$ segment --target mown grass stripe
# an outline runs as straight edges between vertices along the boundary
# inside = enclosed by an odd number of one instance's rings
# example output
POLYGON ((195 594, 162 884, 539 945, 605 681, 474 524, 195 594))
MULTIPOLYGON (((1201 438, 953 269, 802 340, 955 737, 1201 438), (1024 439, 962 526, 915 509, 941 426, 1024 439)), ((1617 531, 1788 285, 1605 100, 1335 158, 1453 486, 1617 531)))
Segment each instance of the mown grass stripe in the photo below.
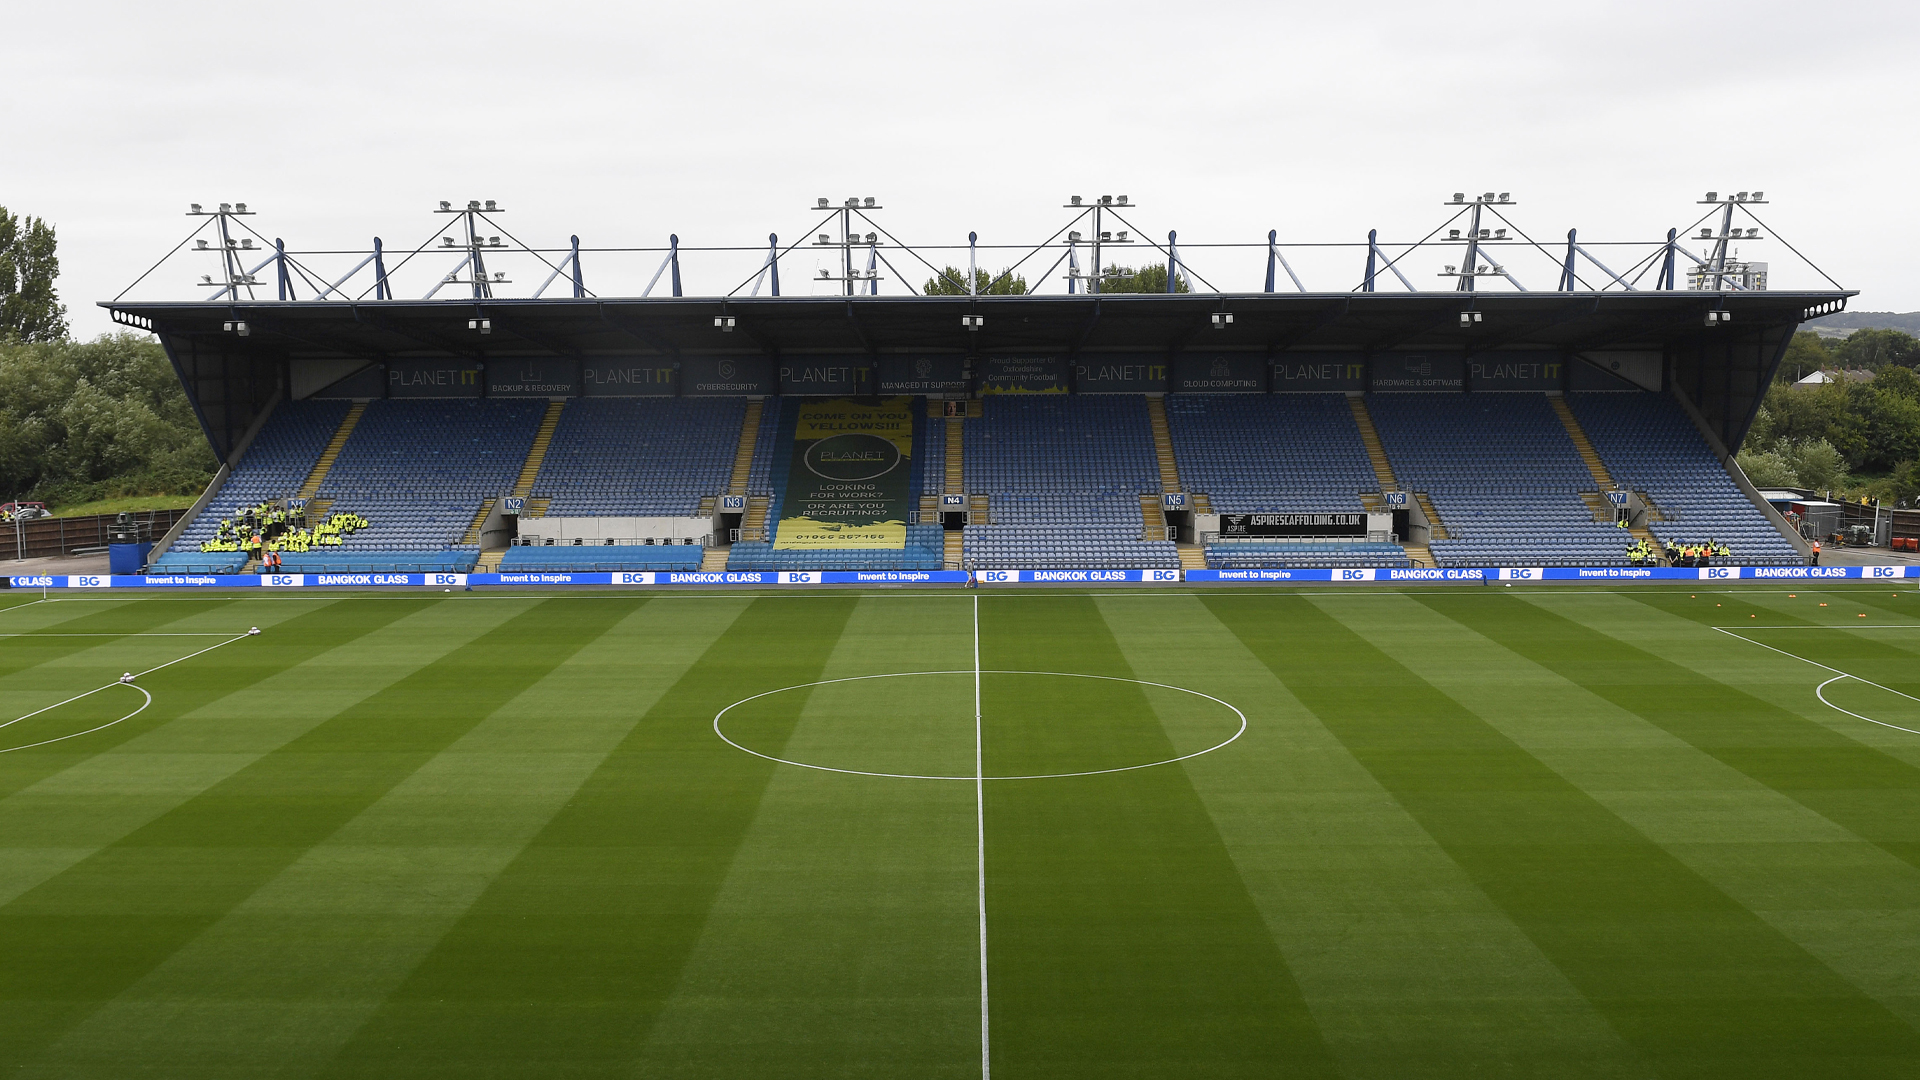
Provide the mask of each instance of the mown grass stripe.
MULTIPOLYGON (((673 990, 776 766, 733 750, 713 737, 710 722, 717 709, 748 694, 817 679, 854 606, 850 597, 757 599, 649 711, 629 735, 325 1068, 321 1075, 358 1078, 443 1072, 464 1077, 628 1076, 662 1007, 673 990)), ((797 693, 785 707, 796 719, 807 698, 797 693)))
MULTIPOLYGON (((597 629, 621 615, 620 606, 548 601, 509 620, 451 656, 443 656, 287 743, 0 909, 0 987, 0 1041, 27 1061, 82 1017, 129 986, 497 707, 573 652, 597 629)), ((390 614, 358 612, 361 625, 398 617, 409 609, 396 604, 390 614)))
POLYGON ((232 1071, 268 1076, 312 1066, 342 1045, 639 720, 639 711, 656 701, 747 604, 666 597, 648 601, 531 685, 240 904, 219 922, 70 1033, 48 1056, 75 1063, 141 1062, 148 1070, 187 1073, 216 1060, 232 1071))
MULTIPOLYGON (((1831 1077, 1907 1076, 1920 1061, 1920 1035, 1517 745, 1306 599, 1209 596, 1206 603, 1396 796, 1475 881, 1664 1076, 1831 1077)), ((1413 594, 1442 611, 1470 599, 1413 594)), ((1477 603, 1525 604, 1498 595, 1477 603)))
MULTIPOLYGON (((1507 915, 1496 907, 1406 810, 1197 597, 1155 593, 1101 599, 1101 608, 1133 668, 1144 677, 1206 690, 1242 706, 1253 721, 1245 738, 1185 766, 1345 1075, 1444 1077, 1532 1076, 1640 1078, 1648 1066, 1507 915)), ((1380 611, 1404 597, 1348 593, 1340 607, 1380 611)))
MULTIPOLYGON (((1174 1077, 1331 1076, 1337 1071, 1304 1000, 1187 774, 1177 766, 1098 776, 988 784, 986 793, 987 901, 995 1077, 1174 1077)), ((990 775, 1054 771, 1088 753, 1150 761, 1174 756, 1151 702, 1131 683, 1030 679, 989 679, 984 692, 986 767, 990 775)), ((984 667, 1134 676, 1092 597, 983 596, 980 604, 984 667)))
MULTIPOLYGON (((861 1077, 978 1078, 979 1044, 973 784, 865 777, 785 767, 776 768, 712 905, 706 922, 634 1070, 647 1077, 776 1076, 791 1080, 861 1077)), ((969 676, 865 680, 815 688, 784 742, 760 747, 794 760, 834 760, 855 768, 895 765, 921 772, 973 771, 973 711, 969 676)), ((969 670, 972 662, 971 596, 905 596, 860 599, 820 676, 827 679, 916 670, 969 670)))
MULTIPOLYGON (((1920 768, 1672 660, 1659 657, 1534 604, 1496 595, 1420 598, 1439 612, 1586 688, 1916 866, 1920 866, 1920 768)), ((1689 616, 1686 607, 1661 607, 1703 622, 1714 616, 1689 616)), ((1715 633, 1728 649, 1751 647, 1715 633)), ((1658 607, 1657 597, 1641 601, 1658 607)))
MULTIPOLYGON (((1405 596, 1382 597, 1368 604, 1320 602, 1319 606, 1485 721, 1860 989, 1912 1023, 1920 1020, 1911 972, 1890 968, 1887 951, 1894 948, 1911 962, 1916 954, 1902 942, 1920 942, 1920 871, 1777 791, 1770 789, 1631 713, 1405 596), (1877 949, 1862 950, 1861 924, 1877 923, 1888 931, 1877 949)), ((1652 635, 1661 621, 1642 610, 1639 625, 1652 635)), ((1590 618, 1599 610, 1583 604, 1580 610, 1590 618)))

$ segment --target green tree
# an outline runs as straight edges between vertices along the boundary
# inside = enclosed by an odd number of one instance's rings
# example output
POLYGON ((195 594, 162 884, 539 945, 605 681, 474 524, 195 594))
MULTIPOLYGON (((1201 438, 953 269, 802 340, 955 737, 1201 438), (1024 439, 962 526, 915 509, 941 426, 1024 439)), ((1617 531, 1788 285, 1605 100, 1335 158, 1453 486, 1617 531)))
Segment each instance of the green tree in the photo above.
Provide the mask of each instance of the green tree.
POLYGON ((48 342, 63 339, 67 332, 64 306, 59 303, 54 283, 59 271, 54 228, 41 219, 15 215, 0 206, 0 340, 9 338, 30 342, 48 342))
POLYGON ((0 494, 31 496, 59 504, 126 495, 192 494, 204 487, 216 464, 161 346, 137 334, 118 334, 83 342, 0 342, 0 494))
POLYGON ((1756 487, 1799 487, 1798 478, 1791 464, 1777 450, 1762 450, 1743 450, 1737 456, 1738 465, 1756 487))
POLYGON ((1800 331, 1793 335, 1776 375, 1776 381, 1792 382, 1820 370, 1835 368, 1838 364, 1821 335, 1808 331, 1800 331))
MULTIPOLYGON (((1165 263, 1149 263, 1137 269, 1110 264, 1102 275, 1101 292, 1106 293, 1136 294, 1151 293, 1165 293, 1167 289, 1168 273, 1165 263)), ((1180 293, 1190 293, 1192 288, 1183 274, 1176 284, 1175 292, 1180 293)))
POLYGON ((1913 367, 1920 364, 1920 339, 1897 329, 1862 329, 1852 333, 1833 350, 1835 358, 1847 367, 1861 368, 1877 372, 1890 365, 1913 367))
MULTIPOLYGON (((975 269, 975 289, 979 295, 1021 295, 1027 293, 1027 283, 1024 277, 1003 268, 998 274, 990 275, 985 269, 975 269)), ((928 279, 922 290, 925 295, 970 295, 966 286, 967 274, 965 270, 948 266, 943 268, 938 276, 928 279)))

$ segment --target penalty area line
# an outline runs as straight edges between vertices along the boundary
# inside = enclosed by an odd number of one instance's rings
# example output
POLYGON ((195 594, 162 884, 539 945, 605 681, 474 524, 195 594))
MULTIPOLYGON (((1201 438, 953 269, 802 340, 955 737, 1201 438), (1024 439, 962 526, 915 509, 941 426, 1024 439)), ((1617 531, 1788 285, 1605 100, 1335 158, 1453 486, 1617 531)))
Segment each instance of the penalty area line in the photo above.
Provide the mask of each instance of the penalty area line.
MULTIPOLYGON (((1744 642, 1817 667, 1832 673, 1836 676, 1815 687, 1815 697, 1831 709, 1875 725, 1919 735, 1919 730, 1874 719, 1836 705, 1824 696, 1824 688, 1844 679, 1851 679, 1913 701, 1920 702, 1920 698, 1817 661, 1746 637, 1728 628, 1715 626, 1711 629, 1744 642)), ((1860 627, 1833 626, 1773 627, 1746 627, 1742 629, 1914 629, 1914 626, 1888 625, 1860 627)))
MULTIPOLYGON (((144 700, 138 707, 123 716, 91 728, 57 737, 0 749, 1 754, 57 743, 110 728, 137 716, 153 703, 152 695, 144 688, 131 681, 255 635, 252 630, 231 636, 208 647, 130 675, 36 710, 0 723, 0 730, 20 722, 119 686, 124 686, 141 694, 144 700)), ((202 636, 198 635, 168 635, 173 636, 202 636)))

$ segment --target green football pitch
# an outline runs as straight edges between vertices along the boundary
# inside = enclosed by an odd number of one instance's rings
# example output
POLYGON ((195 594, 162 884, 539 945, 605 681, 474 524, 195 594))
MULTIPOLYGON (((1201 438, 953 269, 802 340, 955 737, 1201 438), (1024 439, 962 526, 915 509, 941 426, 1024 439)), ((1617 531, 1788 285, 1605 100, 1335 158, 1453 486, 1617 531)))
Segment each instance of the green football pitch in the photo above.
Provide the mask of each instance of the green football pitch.
POLYGON ((1886 587, 1686 589, 1541 587, 1086 592, 489 593, 5 596, 0 623, 0 982, 0 1075, 24 1077, 1000 1077, 1846 1077, 1920 1077, 1920 597, 1886 587))

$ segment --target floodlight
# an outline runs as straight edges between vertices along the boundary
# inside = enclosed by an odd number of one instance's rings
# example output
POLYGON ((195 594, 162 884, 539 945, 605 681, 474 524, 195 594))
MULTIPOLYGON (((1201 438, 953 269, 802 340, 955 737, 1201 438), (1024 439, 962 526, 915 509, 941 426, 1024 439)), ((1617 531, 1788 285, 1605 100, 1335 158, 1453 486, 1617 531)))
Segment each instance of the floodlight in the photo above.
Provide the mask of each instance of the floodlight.
POLYGON ((1448 235, 1448 240, 1459 240, 1461 236, 1461 230, 1457 229, 1450 229, 1448 235))
POLYGON ((209 242, 205 239, 197 239, 197 250, 209 250, 209 242))
POLYGON ((490 236, 488 239, 488 245, 496 247, 501 246, 501 240, 499 236, 490 236))
POLYGON ((829 270, 825 268, 821 268, 819 271, 819 277, 824 280, 829 278, 830 274, 829 270))
POLYGON ((858 208, 860 204, 860 201, 858 197, 848 197, 845 201, 845 206, 851 208, 858 208))
POLYGON ((480 208, 480 203, 476 200, 470 200, 467 207, 468 211, 478 211, 480 208))
POLYGON ((1112 240, 1113 235, 1111 231, 1103 231, 1099 234, 1101 242, 1108 242, 1112 240))
POLYGON ((1485 264, 1480 264, 1477 269, 1477 273, 1481 274, 1485 274, 1489 272, 1489 267, 1485 264))
POLYGON ((1723 310, 1711 310, 1706 313, 1705 325, 1712 327, 1731 321, 1731 312, 1723 310))
POLYGON ((439 200, 439 209, 443 212, 451 212, 451 203, 447 200, 439 200))
POLYGON ((1491 202, 1495 201, 1495 193, 1491 192, 1487 192, 1482 197, 1482 201, 1491 202))
POLYGON ((1479 239, 1490 239, 1491 235, 1490 230, 1482 228, 1479 232, 1479 239))
POLYGON ((1455 203, 1461 203, 1465 201, 1465 196, 1463 192, 1454 192, 1452 200, 1455 203))
POLYGON ((1211 317, 1211 322, 1214 329, 1219 330, 1223 330, 1234 322, 1234 315, 1230 312, 1214 312, 1211 317))
POLYGON ((1506 192, 1499 193, 1498 202, 1505 203, 1510 201, 1510 193, 1506 192))
POLYGON ((1124 206, 1129 204, 1129 197, 1125 194, 1118 196, 1117 204, 1124 206))
POLYGON ((817 200, 817 208, 828 208, 830 204, 829 198, 824 197, 819 197, 817 200))
POLYGON ((818 234, 818 244, 831 244, 832 240, 830 234, 818 234))
POLYGON ((455 242, 451 236, 443 236, 443 247, 451 247, 455 246, 455 242))
POLYGON ((1507 239, 1507 230, 1504 228, 1495 229, 1495 239, 1507 239))
POLYGON ((223 202, 219 204, 219 211, 223 213, 231 212, 231 204, 223 202))
POLYGON ((1714 202, 1718 201, 1718 193, 1714 191, 1707 191, 1705 201, 1708 202, 1714 202))
POLYGON ((1750 201, 1759 202, 1764 201, 1764 191, 1753 191, 1750 201))
POLYGON ((202 283, 206 285, 210 285, 213 283, 210 274, 202 274, 202 283))
POLYGON ((243 202, 239 202, 235 204, 237 214, 238 213, 244 214, 247 213, 247 204, 243 202))
POLYGON ((1455 264, 1448 264, 1444 266, 1444 274, 1451 275, 1455 273, 1457 268, 1455 264))
POLYGON ((494 280, 501 282, 506 282, 505 271, 496 271, 494 274, 494 280))
POLYGON ((723 332, 732 332, 736 324, 736 318, 729 315, 715 316, 714 323, 715 328, 723 332))
MULTIPOLYGON (((1082 233, 1078 231, 1070 231, 1068 234, 1068 239, 1070 243, 1076 243, 1081 241, 1083 237, 1082 233)), ((201 245, 204 246, 204 240, 201 245)))
POLYGON ((251 238, 242 238, 240 242, 240 247, 244 249, 252 249, 252 242, 251 238))
POLYGON ((1080 206, 1082 203, 1082 196, 1076 195, 1070 196, 1070 204, 1073 206, 1080 206))
POLYGON ((865 235, 865 241, 870 244, 877 243, 877 234, 870 232, 865 235))
POLYGON ((250 328, 246 322, 242 321, 237 321, 229 325, 230 329, 240 337, 250 336, 250 328))
POLYGON ((196 203, 190 203, 190 214, 202 214, 202 204, 196 203))
POLYGON ((484 205, 487 211, 497 211, 496 200, 486 200, 484 205))
POLYGON ((1126 230, 1122 230, 1118 232, 1116 242, 1125 243, 1130 241, 1129 232, 1126 230))
POLYGON ((1742 191, 1735 194, 1734 201, 1743 202, 1747 200, 1748 192, 1742 191))
POLYGON ((1102 195, 1100 198, 1100 204, 1104 206, 1111 205, 1112 203, 1112 196, 1108 195, 1102 195))
POLYGON ((1712 239, 1712 232, 1710 228, 1706 227, 1702 227, 1698 239, 1712 239))
POLYGON ((1469 328, 1483 321, 1483 313, 1471 310, 1460 312, 1460 326, 1463 328, 1469 328))
POLYGON ((979 315, 962 315, 962 321, 963 327, 972 330, 980 330, 984 325, 984 317, 979 315))
POLYGON ((469 319, 469 329, 477 331, 482 334, 491 334, 491 324, 490 319, 484 318, 469 319))
POLYGON ((226 240, 226 245, 229 249, 238 247, 237 242, 230 238, 226 240))
POLYGON ((864 198, 864 206, 868 208, 872 208, 876 206, 876 197, 869 196, 864 198))

